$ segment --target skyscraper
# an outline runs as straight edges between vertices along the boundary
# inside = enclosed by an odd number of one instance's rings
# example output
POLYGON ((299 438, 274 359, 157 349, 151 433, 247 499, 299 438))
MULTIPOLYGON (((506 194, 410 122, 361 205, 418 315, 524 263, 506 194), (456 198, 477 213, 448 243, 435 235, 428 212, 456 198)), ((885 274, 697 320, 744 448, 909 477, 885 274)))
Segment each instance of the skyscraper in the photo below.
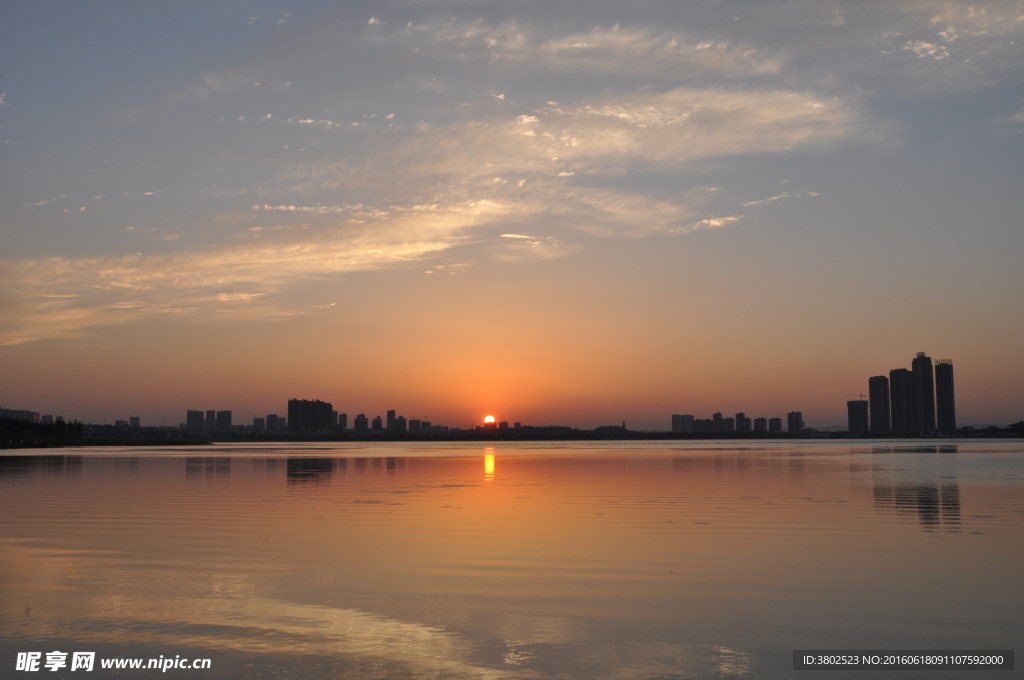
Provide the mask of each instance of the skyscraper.
POLYGON ((953 365, 950 359, 936 360, 935 371, 935 385, 937 428, 939 432, 948 434, 956 430, 955 404, 953 374, 953 365))
POLYGON ((186 429, 191 432, 201 432, 205 430, 205 425, 204 412, 201 410, 187 410, 186 423, 186 429))
POLYGON ((931 358, 927 356, 925 352, 918 352, 912 363, 912 371, 914 375, 915 385, 917 392, 917 407, 918 411, 917 422, 919 432, 934 432, 936 428, 936 419, 933 368, 931 358))
POLYGON ((692 433, 694 430, 693 426, 694 422, 694 416, 691 415, 675 414, 671 416, 672 428, 672 433, 692 433))
POLYGON ((804 428, 804 423, 802 417, 802 412, 795 411, 788 413, 788 432, 791 434, 801 434, 804 428))
POLYGON ((216 410, 207 410, 205 420, 205 430, 208 432, 215 432, 217 428, 216 417, 216 410))
POLYGON ((863 435, 868 433, 869 429, 869 402, 865 400, 853 400, 847 401, 848 411, 848 430, 850 435, 863 435))
POLYGON ((891 432, 890 407, 890 399, 889 380, 884 376, 874 376, 869 379, 869 391, 870 433, 875 434, 885 434, 891 432))
POLYGON ((288 427, 291 432, 323 432, 332 426, 332 404, 318 400, 310 400, 288 399, 288 427))
POLYGON ((920 432, 917 428, 917 412, 916 401, 917 391, 914 384, 914 374, 906 368, 892 369, 889 376, 891 416, 891 431, 896 434, 906 434, 920 432))

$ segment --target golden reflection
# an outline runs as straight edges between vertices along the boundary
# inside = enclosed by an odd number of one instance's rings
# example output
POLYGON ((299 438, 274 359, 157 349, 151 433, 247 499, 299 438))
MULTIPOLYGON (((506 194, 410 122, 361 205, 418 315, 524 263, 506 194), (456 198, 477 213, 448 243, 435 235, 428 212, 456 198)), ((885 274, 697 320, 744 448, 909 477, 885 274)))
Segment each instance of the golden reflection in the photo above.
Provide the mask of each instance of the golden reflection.
POLYGON ((493 452, 494 451, 493 447, 485 447, 484 466, 485 481, 493 481, 495 469, 495 456, 493 452))

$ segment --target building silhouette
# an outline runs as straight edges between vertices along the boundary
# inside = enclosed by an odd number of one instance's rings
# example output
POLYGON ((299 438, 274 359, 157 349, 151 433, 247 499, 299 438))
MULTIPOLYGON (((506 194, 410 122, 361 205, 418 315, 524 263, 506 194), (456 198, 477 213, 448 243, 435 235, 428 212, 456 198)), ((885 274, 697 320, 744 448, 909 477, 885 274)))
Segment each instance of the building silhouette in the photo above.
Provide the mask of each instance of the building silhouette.
POLYGON ((205 413, 201 410, 187 410, 186 417, 186 430, 190 432, 201 432, 205 430, 205 413))
POLYGON ((232 410, 216 411, 216 431, 221 432, 228 432, 232 430, 232 410))
POLYGON ((671 430, 674 433, 686 434, 694 432, 694 416, 690 415, 673 414, 671 418, 672 425, 671 430))
POLYGON ((205 431, 210 432, 217 432, 216 421, 216 410, 207 410, 205 418, 205 431))
POLYGON ((375 416, 371 423, 371 430, 375 432, 379 432, 383 431, 383 422, 381 416, 375 416))
POLYGON ((920 432, 916 428, 918 411, 916 400, 918 393, 914 384, 914 376, 910 370, 903 368, 891 370, 889 375, 891 419, 891 432, 895 434, 906 434, 920 432))
POLYGON ((318 400, 310 400, 288 399, 288 430, 293 433, 313 433, 326 431, 332 426, 332 404, 318 400))
POLYGON ((369 432, 369 423, 366 415, 360 413, 355 416, 353 427, 355 432, 358 434, 365 434, 369 432))
POLYGON ((870 433, 875 434, 886 434, 891 431, 889 381, 885 376, 874 376, 869 379, 869 417, 870 433))
POLYGON ((768 434, 782 434, 782 422, 781 418, 776 417, 768 419, 768 434))
POLYGON ((912 363, 912 370, 916 392, 916 432, 934 432, 936 428, 934 381, 933 371, 931 358, 927 356, 925 352, 918 352, 912 363))
POLYGON ((868 433, 869 429, 869 401, 865 400, 853 400, 847 401, 848 413, 848 430, 850 435, 863 435, 868 433))
POLYGON ((766 418, 760 417, 753 420, 753 432, 757 434, 766 434, 768 431, 768 422, 766 418))
POLYGON ((749 434, 752 429, 752 420, 742 412, 738 412, 735 416, 735 430, 737 434, 749 434))
POLYGON ((802 412, 794 411, 787 414, 788 426, 788 432, 791 434, 801 434, 804 428, 804 422, 802 416, 802 412))
POLYGON ((948 359, 941 359, 936 361, 935 370, 935 384, 937 431, 947 434, 956 431, 955 405, 952 360, 948 359))

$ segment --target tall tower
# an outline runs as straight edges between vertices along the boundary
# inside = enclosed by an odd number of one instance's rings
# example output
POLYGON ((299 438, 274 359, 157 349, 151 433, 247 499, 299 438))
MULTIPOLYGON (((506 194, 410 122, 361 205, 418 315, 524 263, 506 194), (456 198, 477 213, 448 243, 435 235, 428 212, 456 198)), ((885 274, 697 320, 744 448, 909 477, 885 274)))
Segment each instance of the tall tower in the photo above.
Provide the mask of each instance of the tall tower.
POLYGON ((795 411, 787 413, 788 427, 788 432, 791 434, 802 434, 804 427, 804 422, 802 416, 802 412, 795 411))
POLYGON ((956 430, 955 406, 953 372, 953 365, 951 359, 941 359, 936 361, 935 370, 935 385, 937 428, 940 433, 950 433, 956 430))
POLYGON ((863 435, 868 433, 869 427, 869 402, 865 400, 854 400, 847 402, 848 408, 848 430, 850 435, 863 435))
POLYGON ((912 369, 915 379, 917 391, 918 424, 920 432, 934 432, 936 428, 934 382, 932 363, 931 359, 923 352, 918 352, 912 363, 912 369))
POLYGON ((889 379, 884 376, 869 377, 869 390, 870 432, 874 434, 885 434, 891 432, 889 379))
POLYGON ((905 434, 921 432, 917 425, 916 391, 914 381, 914 375, 909 369, 902 368, 891 370, 889 376, 891 415, 891 431, 895 434, 905 434))

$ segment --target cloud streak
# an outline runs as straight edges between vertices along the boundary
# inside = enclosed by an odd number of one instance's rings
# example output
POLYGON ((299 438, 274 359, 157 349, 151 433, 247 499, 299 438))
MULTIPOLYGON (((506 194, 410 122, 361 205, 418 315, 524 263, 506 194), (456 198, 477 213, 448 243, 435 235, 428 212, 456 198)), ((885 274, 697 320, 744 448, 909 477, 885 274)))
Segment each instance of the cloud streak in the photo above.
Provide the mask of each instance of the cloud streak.
POLYGON ((466 228, 483 224, 503 213, 503 207, 492 202, 475 202, 434 210, 394 211, 374 225, 346 222, 299 240, 255 241, 239 245, 163 255, 136 255, 89 258, 55 257, 14 262, 0 260, 0 277, 5 295, 0 301, 4 320, 0 328, 0 345, 14 345, 38 339, 78 333, 90 327, 119 324, 144 318, 207 318, 211 313, 220 318, 269 319, 299 314, 305 310, 281 295, 291 286, 327 276, 374 269, 418 261, 445 250, 462 241, 466 228))

